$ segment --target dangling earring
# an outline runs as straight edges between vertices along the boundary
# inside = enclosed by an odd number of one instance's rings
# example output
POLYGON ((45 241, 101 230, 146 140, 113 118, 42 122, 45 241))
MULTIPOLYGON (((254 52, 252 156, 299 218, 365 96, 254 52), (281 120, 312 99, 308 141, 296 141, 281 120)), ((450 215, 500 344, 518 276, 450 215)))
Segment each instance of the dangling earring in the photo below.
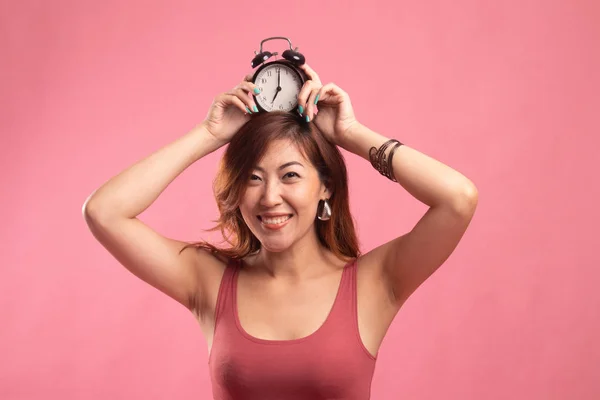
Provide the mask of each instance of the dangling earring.
POLYGON ((332 214, 331 208, 328 199, 323 199, 319 201, 318 211, 317 215, 319 220, 324 221, 326 221, 330 219, 332 214))

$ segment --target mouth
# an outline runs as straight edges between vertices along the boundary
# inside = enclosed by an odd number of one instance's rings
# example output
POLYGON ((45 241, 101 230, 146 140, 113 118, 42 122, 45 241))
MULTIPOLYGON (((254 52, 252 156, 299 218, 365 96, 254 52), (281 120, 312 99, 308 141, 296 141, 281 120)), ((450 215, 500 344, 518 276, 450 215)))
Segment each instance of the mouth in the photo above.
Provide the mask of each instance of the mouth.
POLYGON ((262 225, 270 229, 276 229, 282 227, 287 224, 287 223, 293 216, 293 214, 286 215, 275 217, 263 217, 259 215, 257 217, 262 225))

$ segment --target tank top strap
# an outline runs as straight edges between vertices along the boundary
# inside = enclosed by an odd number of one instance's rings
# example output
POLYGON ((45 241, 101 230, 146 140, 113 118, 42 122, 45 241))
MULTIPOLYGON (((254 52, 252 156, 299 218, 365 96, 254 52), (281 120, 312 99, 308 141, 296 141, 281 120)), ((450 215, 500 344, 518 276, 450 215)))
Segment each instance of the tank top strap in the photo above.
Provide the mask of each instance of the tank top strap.
POLYGON ((337 295, 335 302, 328 319, 331 326, 337 329, 341 326, 345 326, 349 329, 353 329, 352 321, 354 321, 356 317, 356 260, 351 260, 344 268, 337 295))
POLYGON ((349 282, 351 293, 351 298, 352 314, 355 319, 357 315, 357 259, 354 259, 351 264, 348 268, 349 282))
POLYGON ((235 276, 239 268, 240 264, 239 260, 230 259, 226 267, 222 277, 218 293, 215 311, 215 327, 217 326, 224 313, 233 311, 233 295, 235 276))
POLYGON ((355 259, 347 263, 349 264, 345 267, 344 274, 345 274, 344 289, 347 293, 348 299, 351 304, 351 311, 353 312, 355 311, 357 288, 357 259, 355 259))

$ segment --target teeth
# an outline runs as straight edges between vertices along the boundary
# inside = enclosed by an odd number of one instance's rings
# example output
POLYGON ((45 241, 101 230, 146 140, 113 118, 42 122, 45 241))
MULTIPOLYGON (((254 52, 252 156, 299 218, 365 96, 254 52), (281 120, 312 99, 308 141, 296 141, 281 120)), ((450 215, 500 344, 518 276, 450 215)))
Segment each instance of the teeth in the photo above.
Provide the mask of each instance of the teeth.
POLYGON ((290 216, 286 216, 284 217, 272 218, 270 219, 262 218, 262 222, 265 224, 280 224, 286 221, 292 217, 290 216))

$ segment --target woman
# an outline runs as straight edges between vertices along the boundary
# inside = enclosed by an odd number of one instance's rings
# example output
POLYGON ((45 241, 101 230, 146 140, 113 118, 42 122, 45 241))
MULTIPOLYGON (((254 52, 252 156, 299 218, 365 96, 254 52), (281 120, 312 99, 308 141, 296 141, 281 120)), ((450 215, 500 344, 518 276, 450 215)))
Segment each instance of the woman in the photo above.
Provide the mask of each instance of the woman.
POLYGON ((469 225, 477 204, 477 190, 471 181, 453 169, 409 147, 373 131, 356 120, 348 94, 332 83, 323 86, 317 74, 307 65, 302 66, 309 79, 300 91, 298 113, 257 113, 251 94, 261 90, 247 78, 232 90, 216 97, 205 120, 192 131, 117 175, 92 194, 84 206, 84 216, 95 237, 131 272, 181 303, 194 313, 208 342, 210 369, 215 399, 368 399, 378 350, 388 328, 403 303, 452 253, 469 225), (228 143, 214 187, 221 215, 218 226, 232 246, 221 249, 207 243, 190 244, 163 237, 136 219, 186 167, 228 143), (343 159, 336 145, 370 161, 375 169, 430 207, 411 231, 362 255, 359 251, 349 208, 347 178, 343 159))

